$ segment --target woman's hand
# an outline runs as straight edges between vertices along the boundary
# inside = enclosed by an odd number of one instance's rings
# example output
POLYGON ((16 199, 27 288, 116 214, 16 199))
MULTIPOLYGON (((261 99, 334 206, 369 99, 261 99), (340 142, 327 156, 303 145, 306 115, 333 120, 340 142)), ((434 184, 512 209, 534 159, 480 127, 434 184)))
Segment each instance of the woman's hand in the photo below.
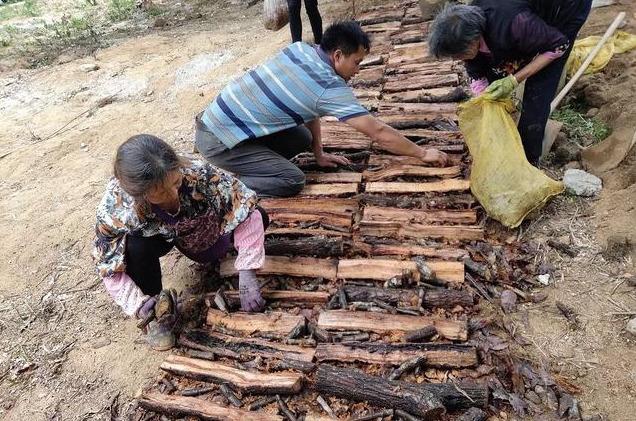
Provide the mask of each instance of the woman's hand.
POLYGON ((491 99, 495 100, 502 99, 510 97, 515 89, 518 85, 518 82, 514 75, 510 75, 504 78, 500 79, 493 82, 486 88, 485 92, 491 99))

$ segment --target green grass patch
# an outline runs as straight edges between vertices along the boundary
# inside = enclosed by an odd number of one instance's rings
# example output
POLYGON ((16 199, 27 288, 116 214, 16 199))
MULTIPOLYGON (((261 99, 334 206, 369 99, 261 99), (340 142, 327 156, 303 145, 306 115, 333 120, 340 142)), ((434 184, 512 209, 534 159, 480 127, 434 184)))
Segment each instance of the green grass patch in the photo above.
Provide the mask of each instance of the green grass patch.
POLYGON ((593 117, 587 117, 577 109, 569 105, 567 105, 552 112, 551 118, 563 123, 563 129, 569 140, 573 141, 583 146, 588 146, 599 142, 611 134, 611 130, 609 126, 603 122, 593 117))
POLYGON ((135 10, 135 0, 110 0, 108 7, 108 16, 110 20, 114 22, 118 22, 126 20, 131 17, 135 10))
POLYGON ((20 3, 9 3, 0 5, 0 21, 4 21, 18 17, 31 17, 40 15, 40 10, 37 4, 36 0, 26 0, 20 3))

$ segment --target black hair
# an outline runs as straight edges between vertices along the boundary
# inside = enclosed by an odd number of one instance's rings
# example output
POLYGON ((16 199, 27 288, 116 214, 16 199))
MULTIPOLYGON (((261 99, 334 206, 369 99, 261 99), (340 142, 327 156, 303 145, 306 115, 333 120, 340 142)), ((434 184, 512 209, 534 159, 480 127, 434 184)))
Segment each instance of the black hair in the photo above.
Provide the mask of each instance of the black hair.
POLYGON ((145 202, 144 195, 153 187, 165 181, 169 173, 182 167, 186 164, 187 160, 178 156, 174 149, 164 141, 155 136, 147 134, 140 134, 131 137, 118 147, 114 163, 114 175, 118 180, 122 189, 133 197, 139 205, 145 202))
POLYGON ((320 45, 323 51, 330 53, 339 49, 346 55, 350 55, 358 51, 361 46, 368 53, 370 49, 370 41, 368 36, 362 29, 359 23, 350 20, 335 22, 329 26, 324 33, 320 45))
POLYGON ((437 58, 448 57, 466 52, 472 43, 480 37, 484 30, 486 25, 486 19, 481 8, 477 6, 449 3, 447 3, 438 14, 433 21, 428 38, 428 45, 429 53, 437 58))

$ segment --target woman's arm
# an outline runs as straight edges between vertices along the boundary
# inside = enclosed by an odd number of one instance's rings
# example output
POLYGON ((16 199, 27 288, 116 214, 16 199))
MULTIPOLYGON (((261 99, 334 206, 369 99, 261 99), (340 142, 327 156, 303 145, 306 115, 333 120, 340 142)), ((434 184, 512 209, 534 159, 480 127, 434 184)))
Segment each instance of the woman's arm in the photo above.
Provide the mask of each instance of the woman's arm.
POLYGON ((547 52, 537 56, 528 64, 515 73, 514 76, 518 83, 520 83, 524 81, 533 75, 537 73, 546 67, 560 56, 552 52, 547 52))

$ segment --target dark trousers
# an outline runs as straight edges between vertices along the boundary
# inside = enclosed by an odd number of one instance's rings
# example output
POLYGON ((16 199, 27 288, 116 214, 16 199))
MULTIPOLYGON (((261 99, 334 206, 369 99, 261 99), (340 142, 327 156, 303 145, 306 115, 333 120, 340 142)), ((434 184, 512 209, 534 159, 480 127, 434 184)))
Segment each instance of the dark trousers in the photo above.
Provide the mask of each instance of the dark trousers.
MULTIPOLYGON (((289 24, 292 37, 292 42, 302 41, 302 22, 300 14, 301 8, 301 0, 287 0, 289 15, 289 24)), ((322 21, 320 13, 318 9, 317 0, 304 0, 306 12, 309 18, 314 37, 314 41, 316 44, 320 44, 322 37, 322 21)))
POLYGON ((519 131, 523 144, 526 156, 529 162, 536 165, 541 157, 545 128, 550 112, 550 104, 555 96, 563 69, 566 63, 577 35, 580 29, 586 20, 591 8, 591 0, 581 2, 582 6, 574 18, 568 21, 555 25, 570 41, 570 47, 563 56, 553 62, 537 73, 526 80, 525 84, 521 115, 518 126, 519 131))
MULTIPOLYGON (((126 272, 145 295, 156 296, 162 289, 162 275, 160 263, 160 258, 166 255, 175 246, 175 242, 170 242, 160 235, 149 237, 144 237, 140 235, 128 234, 126 238, 126 249, 125 254, 126 272)), ((193 255, 180 249, 186 256, 199 263, 212 263, 218 261, 226 255, 232 245, 233 235, 229 234, 222 237, 204 253, 193 255)), ((269 219, 265 210, 257 206, 257 210, 261 213, 265 229, 269 224, 269 219)))
POLYGON ((226 148, 219 139, 210 132, 206 131, 198 119, 195 137, 197 149, 209 162, 218 167, 234 173, 245 185, 256 192, 259 196, 268 197, 286 197, 295 195, 301 191, 305 183, 305 175, 296 165, 292 164, 289 160, 300 153, 310 150, 312 141, 311 132, 304 126, 299 126, 253 140, 246 140, 231 149, 226 148))

